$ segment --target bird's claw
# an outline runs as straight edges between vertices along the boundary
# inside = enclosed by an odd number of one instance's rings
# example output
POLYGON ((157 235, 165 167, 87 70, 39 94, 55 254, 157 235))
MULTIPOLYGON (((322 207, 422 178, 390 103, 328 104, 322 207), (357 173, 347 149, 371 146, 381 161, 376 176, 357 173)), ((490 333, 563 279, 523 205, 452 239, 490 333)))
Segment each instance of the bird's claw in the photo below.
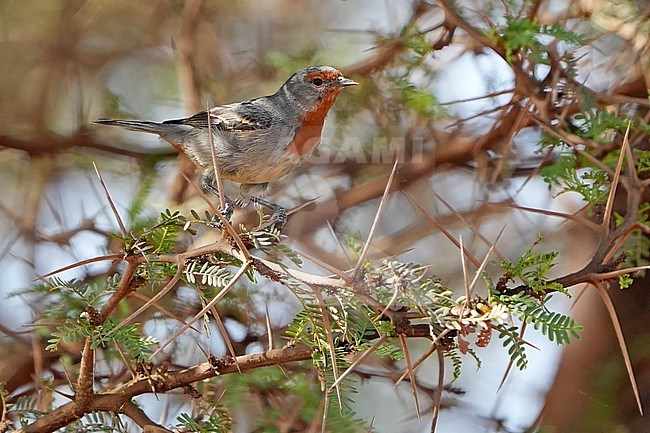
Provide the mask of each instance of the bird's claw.
MULTIPOLYGON (((232 201, 228 196, 224 196, 224 208, 219 207, 217 210, 224 220, 230 223, 232 216, 234 212, 234 205, 232 201)), ((212 228, 223 229, 224 227, 223 220, 216 215, 213 215, 209 224, 212 228)))
MULTIPOLYGON (((224 205, 222 210, 220 206, 218 210, 223 217, 229 224, 234 211, 234 205, 232 200, 228 196, 224 194, 224 205)), ((204 189, 211 193, 220 198, 220 193, 218 189, 214 187, 214 176, 212 173, 208 173, 203 176, 202 181, 202 185, 204 189)), ((217 228, 222 229, 223 225, 222 221, 217 215, 213 215, 211 223, 211 226, 217 228)))
POLYGON ((252 202, 272 210, 273 212, 271 216, 268 224, 266 224, 264 229, 267 230, 275 229, 279 232, 283 229, 286 224, 288 217, 287 210, 286 212, 285 208, 279 205, 257 197, 250 197, 250 202, 252 202))
POLYGON ((282 207, 278 206, 274 211, 271 217, 270 222, 271 223, 269 227, 274 227, 279 233, 283 229, 286 224, 288 217, 286 210, 282 207))
POLYGON ((251 202, 251 198, 249 197, 239 197, 235 199, 235 204, 241 208, 244 209, 248 207, 251 202))

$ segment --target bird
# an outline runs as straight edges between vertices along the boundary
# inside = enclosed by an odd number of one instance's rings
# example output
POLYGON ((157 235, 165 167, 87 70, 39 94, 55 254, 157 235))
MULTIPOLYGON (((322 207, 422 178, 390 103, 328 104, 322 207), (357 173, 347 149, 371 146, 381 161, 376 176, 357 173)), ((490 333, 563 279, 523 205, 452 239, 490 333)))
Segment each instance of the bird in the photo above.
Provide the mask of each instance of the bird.
MULTIPOLYGON (((215 185, 216 176, 211 149, 210 129, 212 133, 219 178, 241 183, 238 204, 245 206, 249 203, 256 203, 273 211, 270 221, 280 231, 287 221, 287 213, 283 207, 262 198, 270 183, 281 178, 308 160, 320 142, 326 116, 343 89, 360 83, 345 77, 339 70, 329 66, 310 66, 301 69, 292 74, 274 94, 253 99, 217 106, 188 117, 168 120, 162 122, 100 118, 93 121, 94 124, 116 126, 133 131, 157 134, 179 151, 185 153, 201 172, 203 188, 217 196, 221 194, 215 185)), ((219 211, 229 220, 234 210, 232 201, 224 195, 226 206, 219 211)))

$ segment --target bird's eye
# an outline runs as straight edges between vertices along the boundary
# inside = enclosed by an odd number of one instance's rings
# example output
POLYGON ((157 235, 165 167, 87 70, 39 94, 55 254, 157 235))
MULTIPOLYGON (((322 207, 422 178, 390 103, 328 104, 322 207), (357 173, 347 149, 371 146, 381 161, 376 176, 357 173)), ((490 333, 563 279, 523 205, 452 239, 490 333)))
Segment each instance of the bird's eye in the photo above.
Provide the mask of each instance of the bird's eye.
POLYGON ((312 80, 312 84, 314 84, 316 86, 321 86, 323 84, 323 80, 320 78, 315 78, 312 80))

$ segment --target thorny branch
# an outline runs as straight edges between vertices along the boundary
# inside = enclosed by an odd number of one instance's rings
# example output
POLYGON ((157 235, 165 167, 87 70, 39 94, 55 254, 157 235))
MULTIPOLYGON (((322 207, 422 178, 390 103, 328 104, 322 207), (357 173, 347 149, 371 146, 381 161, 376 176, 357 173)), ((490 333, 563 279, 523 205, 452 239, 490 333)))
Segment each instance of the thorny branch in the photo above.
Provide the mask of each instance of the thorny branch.
MULTIPOLYGON (((510 63, 515 75, 515 94, 510 102, 497 109, 498 116, 485 135, 479 138, 467 133, 446 134, 438 130, 428 135, 436 143, 420 162, 401 165, 399 172, 400 183, 391 190, 403 189, 431 176, 434 171, 463 165, 472 160, 485 163, 485 150, 505 149, 517 133, 529 126, 540 126, 561 136, 564 141, 579 151, 585 146, 598 147, 598 143, 581 138, 564 130, 573 127, 566 118, 581 111, 583 101, 577 98, 562 106, 554 104, 546 88, 557 88, 562 80, 581 87, 585 96, 603 104, 633 103, 647 108, 646 89, 642 79, 624 83, 606 94, 588 88, 565 74, 556 56, 550 56, 550 72, 546 79, 538 80, 531 74, 525 61, 520 59, 510 63)), ((208 361, 186 369, 168 370, 158 365, 151 374, 141 374, 109 391, 94 393, 95 351, 85 339, 73 399, 20 431, 25 432, 49 432, 65 426, 93 411, 106 411, 125 414, 140 426, 158 426, 131 401, 134 397, 151 392, 162 393, 217 376, 264 367, 311 359, 312 348, 299 344, 252 355, 216 358, 209 356, 208 361)), ((413 316, 389 308, 341 277, 325 277, 288 267, 248 253, 234 233, 229 236, 241 246, 236 249, 225 239, 181 253, 147 256, 129 253, 120 258, 126 263, 118 289, 93 317, 94 324, 101 326, 141 283, 135 276, 138 268, 147 261, 176 264, 179 271, 159 293, 122 323, 130 321, 176 286, 186 260, 218 253, 233 255, 264 277, 274 281, 292 280, 327 291, 350 291, 391 321, 398 329, 400 337, 432 338, 429 327, 412 323, 413 316)), ((634 230, 649 230, 639 223, 639 210, 649 181, 639 179, 634 168, 634 155, 626 150, 633 146, 627 136, 615 142, 621 149, 620 163, 625 157, 629 166, 621 168, 617 185, 623 190, 626 201, 623 219, 616 227, 610 224, 614 212, 611 204, 599 226, 599 244, 590 260, 581 270, 552 280, 565 288, 587 282, 601 289, 621 274, 621 257, 617 255, 621 246, 634 230)), ((100 143, 84 130, 67 138, 55 136, 32 141, 0 135, 0 146, 21 151, 31 156, 58 155, 76 148, 96 150, 144 161, 152 155, 148 152, 121 148, 100 143)), ((427 31, 442 30, 442 35, 431 44, 438 50, 448 46, 461 31, 478 46, 491 50, 508 62, 504 48, 467 21, 448 0, 438 0, 445 20, 427 31)), ((387 170, 383 175, 340 192, 321 206, 339 213, 383 195, 389 175, 387 170)), ((344 69, 347 74, 366 76, 386 68, 408 49, 406 42, 411 35, 405 34, 380 45, 368 59, 344 69)), ((292 218, 291 235, 298 238, 336 216, 324 212, 292 218)), ((33 240, 68 242, 77 233, 85 230, 98 231, 94 225, 85 222, 77 228, 49 238, 31 231, 33 240)), ((184 76, 185 91, 196 99, 200 92, 195 70, 188 70, 184 76)), ((407 27, 415 26, 419 19, 436 7, 420 0, 415 6, 407 27)), ((184 25, 191 26, 198 20, 203 1, 188 2, 184 25)), ((193 67, 190 37, 179 44, 182 67, 193 67)), ((174 154, 164 149, 153 154, 157 158, 166 158, 174 154)), ((345 161, 330 164, 348 169, 356 166, 345 161)), ((435 340, 431 350, 442 356, 442 348, 435 340)), ((533 17, 542 2, 535 2, 529 13, 533 17)), ((506 289, 512 293, 525 290, 525 285, 506 289)), ((610 204, 623 193, 614 194, 616 184, 612 189, 610 204)), ((30 233, 28 228, 20 227, 24 235, 30 233)), ((437 405, 443 389, 438 387, 437 405)), ((117 255, 105 256, 114 261, 117 255)), ((364 169, 358 165, 351 171, 364 169)), ((10 209, 2 209, 10 217, 10 209)), ((443 380, 441 368, 439 383, 443 380)))

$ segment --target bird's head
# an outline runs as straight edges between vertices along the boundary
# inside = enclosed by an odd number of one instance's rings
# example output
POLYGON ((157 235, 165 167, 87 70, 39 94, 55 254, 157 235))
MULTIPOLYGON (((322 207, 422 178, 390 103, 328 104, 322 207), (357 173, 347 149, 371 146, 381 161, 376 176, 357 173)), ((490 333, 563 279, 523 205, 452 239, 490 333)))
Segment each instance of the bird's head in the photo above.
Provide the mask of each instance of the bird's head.
POLYGON ((311 66, 300 70, 295 73, 288 79, 280 90, 280 92, 286 92, 291 97, 295 99, 304 107, 308 109, 324 108, 328 110, 344 87, 355 85, 359 83, 344 77, 342 73, 336 69, 328 66, 311 66))

